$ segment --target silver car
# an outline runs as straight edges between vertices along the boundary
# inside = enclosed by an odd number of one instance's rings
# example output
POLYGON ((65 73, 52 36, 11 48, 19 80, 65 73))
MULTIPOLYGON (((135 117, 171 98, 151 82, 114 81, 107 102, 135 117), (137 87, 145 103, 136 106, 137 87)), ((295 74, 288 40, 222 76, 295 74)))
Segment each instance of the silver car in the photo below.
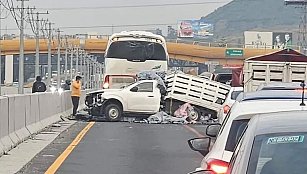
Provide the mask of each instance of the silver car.
POLYGON ((307 172, 307 125, 307 111, 290 111, 288 112, 280 112, 268 114, 263 114, 253 117, 249 123, 236 148, 228 168, 228 174, 301 174, 307 172))

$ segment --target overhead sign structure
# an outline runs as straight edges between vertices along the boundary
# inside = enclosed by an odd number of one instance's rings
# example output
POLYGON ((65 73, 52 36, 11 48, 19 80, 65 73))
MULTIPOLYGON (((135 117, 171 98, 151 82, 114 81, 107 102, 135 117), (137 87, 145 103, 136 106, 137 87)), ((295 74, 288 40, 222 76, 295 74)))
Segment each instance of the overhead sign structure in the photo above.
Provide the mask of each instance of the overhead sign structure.
POLYGON ((226 49, 225 55, 227 56, 225 57, 243 57, 244 51, 241 49, 226 49))

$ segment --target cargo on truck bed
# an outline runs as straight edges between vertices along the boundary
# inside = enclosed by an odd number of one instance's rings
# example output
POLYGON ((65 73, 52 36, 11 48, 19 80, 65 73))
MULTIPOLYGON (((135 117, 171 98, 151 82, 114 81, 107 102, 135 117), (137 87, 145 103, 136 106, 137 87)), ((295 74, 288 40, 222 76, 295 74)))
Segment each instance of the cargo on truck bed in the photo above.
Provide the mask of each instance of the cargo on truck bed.
POLYGON ((191 75, 181 73, 173 74, 166 77, 167 95, 165 99, 166 101, 166 112, 172 115, 175 110, 179 106, 185 103, 188 103, 194 106, 198 111, 199 116, 204 115, 210 114, 215 117, 216 117, 217 112, 221 107, 224 102, 229 91, 231 87, 228 85, 214 81, 191 75))

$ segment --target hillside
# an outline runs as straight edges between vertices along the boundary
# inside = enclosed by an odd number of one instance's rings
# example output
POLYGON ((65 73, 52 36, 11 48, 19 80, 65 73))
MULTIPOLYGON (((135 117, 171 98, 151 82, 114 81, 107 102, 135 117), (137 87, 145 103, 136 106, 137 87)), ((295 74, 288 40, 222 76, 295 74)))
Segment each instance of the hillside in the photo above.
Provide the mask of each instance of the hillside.
POLYGON ((219 8, 209 15, 205 16, 205 19, 214 24, 215 24, 215 34, 217 39, 226 38, 230 39, 234 37, 242 39, 244 31, 248 30, 269 31, 298 31, 298 26, 300 22, 301 9, 290 6, 284 6, 284 0, 233 0, 233 1, 224 6, 219 8))

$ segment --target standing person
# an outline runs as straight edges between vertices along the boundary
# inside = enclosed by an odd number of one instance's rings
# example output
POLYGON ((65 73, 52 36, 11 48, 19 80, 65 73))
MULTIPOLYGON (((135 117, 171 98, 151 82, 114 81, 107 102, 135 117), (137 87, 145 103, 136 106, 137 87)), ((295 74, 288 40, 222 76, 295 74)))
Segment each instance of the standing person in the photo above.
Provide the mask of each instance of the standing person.
POLYGON ((46 87, 45 83, 40 80, 42 80, 41 76, 37 76, 36 79, 36 80, 33 84, 32 89, 32 93, 40 92, 44 92, 46 91, 46 87))
POLYGON ((81 76, 76 76, 75 82, 74 80, 72 83, 71 88, 72 92, 71 95, 73 107, 73 114, 71 115, 75 116, 77 112, 78 107, 81 94, 81 78, 82 80, 81 76))
POLYGON ((71 81, 70 80, 66 80, 65 82, 66 83, 62 85, 61 88, 64 90, 70 90, 71 81))

